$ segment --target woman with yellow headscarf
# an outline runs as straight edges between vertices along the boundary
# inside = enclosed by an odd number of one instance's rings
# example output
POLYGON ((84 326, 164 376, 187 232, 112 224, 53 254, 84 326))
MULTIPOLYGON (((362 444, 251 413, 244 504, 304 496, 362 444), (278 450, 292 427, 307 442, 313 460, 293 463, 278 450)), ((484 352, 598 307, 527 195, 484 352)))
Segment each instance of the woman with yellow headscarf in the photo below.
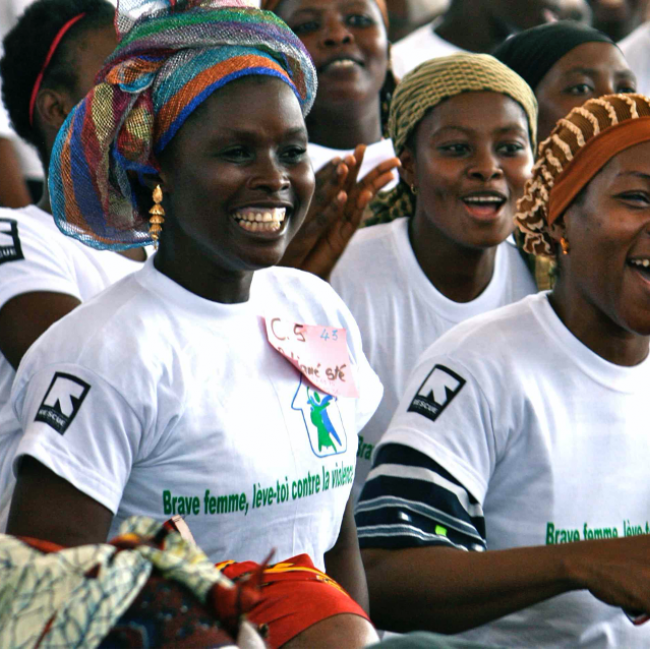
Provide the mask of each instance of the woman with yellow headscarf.
POLYGON ((383 199, 386 212, 396 218, 390 223, 375 225, 357 232, 333 273, 331 283, 349 306, 362 332, 366 352, 386 389, 380 407, 363 431, 354 488, 358 495, 371 466, 372 451, 389 424, 419 355, 437 338, 459 322, 520 299, 536 290, 534 282, 514 244, 508 239, 514 227, 515 207, 532 167, 536 125, 536 103, 531 89, 517 74, 488 55, 460 54, 428 61, 406 75, 395 92, 389 124, 391 135, 402 161, 400 185, 383 199))

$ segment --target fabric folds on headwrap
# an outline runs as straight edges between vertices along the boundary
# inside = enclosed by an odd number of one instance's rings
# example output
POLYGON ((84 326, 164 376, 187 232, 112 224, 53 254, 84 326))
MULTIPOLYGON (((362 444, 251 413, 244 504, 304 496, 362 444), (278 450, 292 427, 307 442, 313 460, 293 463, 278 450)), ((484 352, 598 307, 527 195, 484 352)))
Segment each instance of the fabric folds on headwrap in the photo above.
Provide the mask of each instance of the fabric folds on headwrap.
MULTIPOLYGON (((407 74, 398 85, 392 101, 389 123, 389 130, 397 156, 403 152, 411 134, 429 111, 447 99, 466 92, 494 92, 504 94, 518 103, 525 111, 528 120, 531 148, 535 147, 537 123, 537 102, 531 88, 520 76, 490 55, 461 53, 434 59, 423 63, 407 74)), ((407 184, 402 180, 395 189, 372 202, 371 207, 373 215, 365 224, 370 225, 387 222, 399 217, 414 214, 415 198, 407 184)))
POLYGON ((503 42, 493 53, 494 57, 516 72, 535 90, 539 83, 554 64, 571 51, 582 44, 593 42, 599 42, 616 45, 607 35, 594 28, 572 21, 560 21, 542 25, 520 32, 503 42))
MULTIPOLYGON (((374 0, 375 3, 379 8, 383 18, 385 24, 387 27, 389 23, 388 10, 386 0, 374 0)), ((261 5, 262 9, 266 10, 273 11, 279 6, 282 0, 262 0, 261 5)))
POLYGON ((58 135, 51 160, 49 186, 55 222, 62 231, 95 248, 119 250, 153 243, 147 231, 148 214, 139 212, 135 192, 139 174, 158 172, 157 157, 169 143, 191 113, 216 90, 233 81, 249 75, 265 75, 280 79, 291 87, 305 115, 311 109, 316 91, 316 72, 309 56, 302 44, 285 23, 272 13, 249 7, 241 0, 119 0, 117 25, 122 40, 98 76, 97 84, 71 113, 58 135))
POLYGON ((524 196, 518 203, 518 210, 515 220, 525 238, 524 249, 531 254, 552 256, 555 252, 555 245, 548 231, 549 226, 560 217, 600 170, 615 156, 622 151, 639 143, 650 141, 650 99, 641 95, 631 94, 617 94, 589 100, 581 107, 574 108, 567 117, 560 120, 548 138, 540 144, 538 159, 533 168, 532 178, 526 184, 524 196))

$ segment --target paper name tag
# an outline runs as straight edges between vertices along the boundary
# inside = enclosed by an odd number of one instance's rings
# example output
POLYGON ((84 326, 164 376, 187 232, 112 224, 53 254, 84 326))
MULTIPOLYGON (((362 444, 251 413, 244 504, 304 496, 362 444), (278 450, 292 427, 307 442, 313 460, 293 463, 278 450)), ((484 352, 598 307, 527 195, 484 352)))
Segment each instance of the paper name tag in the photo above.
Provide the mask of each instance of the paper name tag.
POLYGON ((316 387, 333 396, 358 398, 359 396, 352 371, 352 366, 347 345, 347 333, 345 329, 326 326, 316 326, 300 324, 276 317, 266 317, 265 322, 269 343, 294 366, 316 387))

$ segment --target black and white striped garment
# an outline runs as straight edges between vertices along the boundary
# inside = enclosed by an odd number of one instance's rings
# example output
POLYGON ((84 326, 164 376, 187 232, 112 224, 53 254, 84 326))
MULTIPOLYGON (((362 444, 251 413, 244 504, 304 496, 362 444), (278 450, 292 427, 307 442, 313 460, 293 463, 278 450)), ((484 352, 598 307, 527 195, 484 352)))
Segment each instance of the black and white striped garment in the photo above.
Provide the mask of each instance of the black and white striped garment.
POLYGON ((379 449, 372 469, 363 488, 355 513, 360 548, 386 548, 390 549, 437 545, 445 545, 465 550, 486 551, 485 523, 481 505, 451 474, 429 457, 408 446, 397 444, 386 444, 379 449))

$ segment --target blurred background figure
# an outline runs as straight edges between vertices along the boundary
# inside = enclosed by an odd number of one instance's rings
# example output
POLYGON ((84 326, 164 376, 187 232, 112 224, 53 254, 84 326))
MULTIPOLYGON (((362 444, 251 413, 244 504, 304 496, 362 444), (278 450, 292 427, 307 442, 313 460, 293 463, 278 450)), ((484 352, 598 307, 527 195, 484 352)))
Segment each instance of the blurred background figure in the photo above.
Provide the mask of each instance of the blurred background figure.
POLYGON ((642 5, 635 13, 635 23, 633 27, 634 31, 629 30, 627 36, 620 41, 620 46, 637 77, 638 83, 638 91, 646 96, 650 91, 650 55, 650 22, 640 22, 650 18, 650 2, 642 0, 632 0, 621 4, 642 5))
MULTIPOLYGON (((19 138, 11 127, 9 118, 4 108, 0 103, 0 206, 15 208, 23 207, 38 200, 42 189, 43 171, 36 151, 19 138)), ((32 0, 1 0, 0 5, 0 41, 15 24, 17 19, 32 0)), ((3 51, 0 45, 0 56, 3 51)))
POLYGON ((390 22, 389 35, 391 41, 396 42, 406 36, 417 28, 433 20, 448 9, 449 5, 449 0, 387 0, 387 4, 390 22))
POLYGON ((649 0, 589 0, 592 12, 592 25, 596 28, 605 33, 616 42, 620 41, 629 35, 645 21, 650 4, 649 0))
POLYGON ((561 18, 562 0, 487 0, 452 0, 446 12, 395 44, 392 51, 393 70, 399 78, 419 64, 429 59, 452 54, 461 51, 489 53, 509 36, 514 33, 537 25, 555 21, 561 18))

